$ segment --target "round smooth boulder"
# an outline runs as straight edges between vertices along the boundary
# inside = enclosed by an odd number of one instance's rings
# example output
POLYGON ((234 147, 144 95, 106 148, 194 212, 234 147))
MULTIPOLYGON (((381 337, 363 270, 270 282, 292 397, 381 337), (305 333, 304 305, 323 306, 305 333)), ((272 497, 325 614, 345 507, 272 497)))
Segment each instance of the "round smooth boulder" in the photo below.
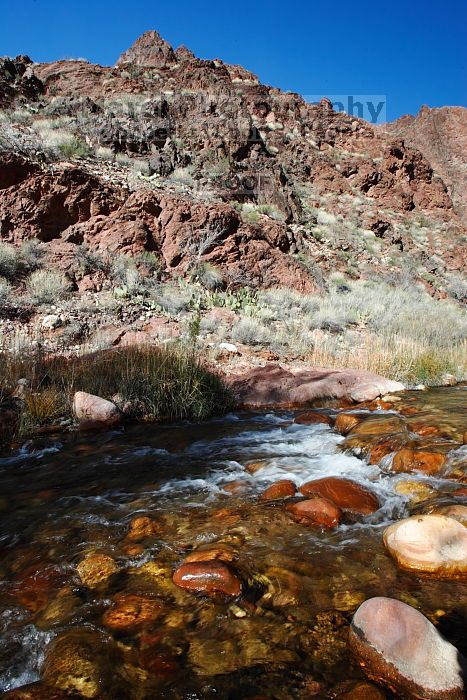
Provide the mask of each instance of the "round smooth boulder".
POLYGON ((401 568, 416 572, 432 574, 439 578, 461 578, 467 575, 467 529, 459 522, 453 518, 442 515, 423 515, 408 518, 395 523, 387 528, 383 535, 383 541, 389 553, 401 568))
POLYGON ((73 411, 75 416, 79 421, 96 422, 109 426, 114 426, 119 424, 122 420, 123 415, 116 405, 112 402, 102 398, 82 391, 75 392, 73 403, 73 411))
POLYGON ((270 486, 263 492, 261 496, 261 500, 268 501, 289 498, 294 496, 296 492, 296 486, 291 480, 285 479, 276 482, 270 486))
POLYGON ((219 594, 235 597, 241 594, 242 586, 240 579, 233 573, 229 567, 220 561, 216 560, 196 562, 185 562, 176 570, 173 576, 173 582, 179 587, 190 591, 208 595, 219 594))
POLYGON ((385 685, 399 697, 404 697, 431 700, 460 700, 464 698, 465 661, 456 648, 442 637, 432 623, 417 610, 398 600, 381 597, 377 597, 365 601, 354 615, 349 633, 349 644, 353 653, 369 678, 385 685))
POLYGON ((305 483, 300 487, 300 491, 305 497, 316 496, 320 496, 331 501, 342 510, 349 513, 359 515, 368 515, 378 510, 380 506, 377 497, 370 491, 356 482, 348 479, 337 477, 326 477, 305 483))
POLYGON ((329 529, 338 526, 342 517, 342 511, 331 501, 325 498, 317 497, 312 499, 302 500, 288 506, 287 509, 292 515, 295 521, 303 524, 312 525, 317 525, 329 529))

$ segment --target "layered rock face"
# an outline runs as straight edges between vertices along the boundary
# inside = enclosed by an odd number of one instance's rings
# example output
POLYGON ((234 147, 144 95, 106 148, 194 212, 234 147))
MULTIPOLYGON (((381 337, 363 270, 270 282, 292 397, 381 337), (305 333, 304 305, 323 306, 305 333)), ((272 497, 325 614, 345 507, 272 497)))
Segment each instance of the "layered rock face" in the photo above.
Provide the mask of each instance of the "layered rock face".
MULTIPOLYGON (((431 285, 433 277, 461 270, 466 261, 460 236, 463 227, 452 206, 450 191, 457 203, 460 187, 455 170, 439 165, 450 159, 448 153, 432 161, 434 150, 419 144, 424 156, 394 124, 383 130, 350 115, 334 112, 327 101, 309 105, 298 95, 261 85, 255 75, 239 66, 226 65, 220 60, 200 60, 184 47, 175 50, 155 31, 146 33, 109 68, 79 60, 37 64, 25 57, 0 62, 0 107, 29 105, 34 111, 17 121, 17 112, 9 112, 0 138, 1 166, 0 232, 2 239, 15 242, 34 237, 48 243, 54 263, 66 269, 76 245, 131 253, 146 249, 159 253, 165 269, 183 273, 192 255, 232 270, 234 277, 264 286, 289 285, 306 291, 315 287, 318 275, 346 269, 349 260, 358 259, 357 276, 398 272, 405 263, 421 272, 424 284, 431 285), (63 127, 88 151, 70 164, 51 165, 50 131, 63 127), (96 157, 101 149, 108 150, 108 159, 96 157), (127 171, 143 167, 144 177, 127 171)), ((465 109, 442 121, 454 144, 455 124, 463 122, 465 109)), ((55 149, 53 159, 67 160, 55 149)))

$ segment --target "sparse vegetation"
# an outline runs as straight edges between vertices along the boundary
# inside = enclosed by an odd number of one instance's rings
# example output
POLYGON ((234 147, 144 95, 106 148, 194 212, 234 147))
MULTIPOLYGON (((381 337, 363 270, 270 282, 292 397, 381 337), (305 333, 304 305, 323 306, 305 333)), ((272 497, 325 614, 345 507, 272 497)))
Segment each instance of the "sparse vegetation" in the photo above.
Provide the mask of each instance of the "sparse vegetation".
POLYGON ((70 283, 64 274, 58 271, 45 269, 43 270, 37 270, 31 274, 26 283, 26 290, 34 304, 51 304, 62 300, 63 297, 67 295, 70 289, 70 283))
POLYGON ((11 284, 4 277, 0 277, 0 309, 5 306, 8 302, 11 294, 12 288, 11 284))
POLYGON ((17 270, 19 263, 18 250, 9 244, 0 242, 0 276, 10 280, 13 278, 17 270))

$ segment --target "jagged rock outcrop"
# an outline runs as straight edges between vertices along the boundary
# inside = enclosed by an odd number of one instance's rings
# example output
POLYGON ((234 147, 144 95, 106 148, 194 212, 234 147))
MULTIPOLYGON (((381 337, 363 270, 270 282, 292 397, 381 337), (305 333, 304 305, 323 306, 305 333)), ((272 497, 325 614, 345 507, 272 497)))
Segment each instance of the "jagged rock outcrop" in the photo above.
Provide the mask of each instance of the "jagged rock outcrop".
POLYGON ((173 49, 155 30, 146 32, 140 36, 130 48, 121 55, 117 62, 117 66, 127 63, 131 63, 139 66, 158 67, 163 67, 177 62, 177 58, 173 49))
POLYGON ((436 172, 445 182, 456 209, 466 222, 467 218, 467 109, 460 107, 451 107, 431 108, 423 106, 416 117, 410 115, 406 115, 391 123, 384 125, 383 129, 390 133, 403 138, 407 144, 419 150, 430 163, 436 172))

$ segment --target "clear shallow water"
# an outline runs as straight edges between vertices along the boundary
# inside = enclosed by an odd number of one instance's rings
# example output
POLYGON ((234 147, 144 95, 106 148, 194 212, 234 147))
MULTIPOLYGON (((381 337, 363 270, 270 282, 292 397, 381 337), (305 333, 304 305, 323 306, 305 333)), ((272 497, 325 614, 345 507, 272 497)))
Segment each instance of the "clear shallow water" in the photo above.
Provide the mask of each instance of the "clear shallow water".
MULTIPOLYGON (((338 682, 363 677, 345 648, 347 628, 353 612, 364 599, 376 595, 390 595, 416 606, 433 619, 441 619, 445 633, 458 643, 460 621, 467 608, 464 584, 419 578, 399 571, 381 546, 383 527, 409 513, 409 499, 396 493, 394 486, 408 475, 389 475, 340 449, 343 438, 324 425, 294 425, 292 412, 263 414, 237 414, 204 425, 146 426, 89 436, 58 436, 35 440, 0 460, 1 493, 0 498, 0 689, 8 690, 38 679, 45 646, 65 629, 86 627, 108 633, 101 616, 119 593, 151 594, 163 603, 165 614, 148 628, 110 635, 121 645, 106 697, 243 698, 259 695, 275 698, 309 697, 312 684, 324 698, 338 682), (382 505, 375 514, 327 532, 294 523, 281 504, 264 504, 256 498, 268 484, 287 477, 299 485, 311 479, 330 475, 349 477, 375 491, 382 505), (236 602, 199 597, 172 587, 171 573, 190 551, 207 543, 227 543, 238 551, 236 567, 249 588, 243 599, 236 602), (89 591, 79 580, 75 568, 87 552, 96 550, 111 555, 122 572, 103 590, 89 591), (128 551, 126 537, 131 519, 144 514, 160 522, 158 536, 144 542, 139 551, 128 551), (158 634, 150 653, 165 659, 164 673, 145 662, 147 636, 158 634), (157 581, 140 573, 154 561, 163 573, 157 581), (253 475, 244 469, 250 462, 265 462, 253 475)), ((432 424, 434 419, 454 436, 465 426, 465 391, 458 387, 404 396, 404 406, 415 406, 418 418, 432 424)), ((450 480, 421 477, 439 492, 434 502, 454 502, 450 480)))

